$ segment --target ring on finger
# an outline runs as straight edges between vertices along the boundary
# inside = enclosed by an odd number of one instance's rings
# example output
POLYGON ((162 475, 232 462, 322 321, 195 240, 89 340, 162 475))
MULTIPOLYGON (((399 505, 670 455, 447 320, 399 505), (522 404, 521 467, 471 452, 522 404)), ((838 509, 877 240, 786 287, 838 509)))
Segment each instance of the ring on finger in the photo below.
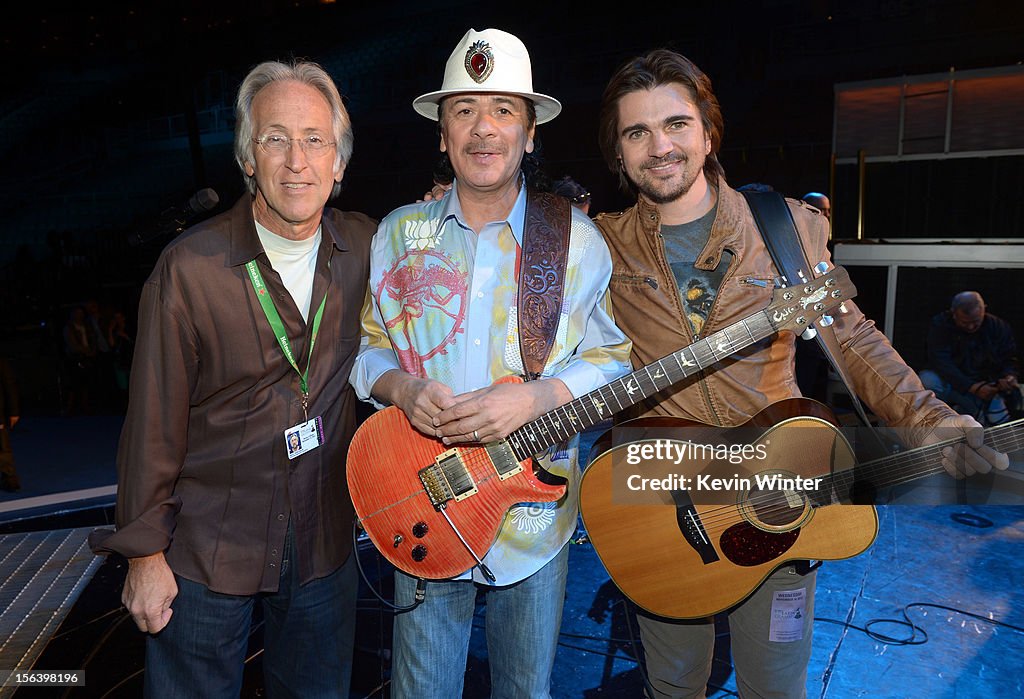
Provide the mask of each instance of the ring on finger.
POLYGON ((479 435, 477 430, 474 430, 472 434, 475 441, 479 442, 480 440, 479 435))

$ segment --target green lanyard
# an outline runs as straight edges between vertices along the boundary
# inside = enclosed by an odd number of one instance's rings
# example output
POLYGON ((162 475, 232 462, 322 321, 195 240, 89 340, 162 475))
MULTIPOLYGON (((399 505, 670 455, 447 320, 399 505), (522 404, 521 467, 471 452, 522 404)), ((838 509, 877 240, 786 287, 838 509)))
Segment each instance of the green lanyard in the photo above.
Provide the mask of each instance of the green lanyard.
POLYGON ((308 374, 312 361, 313 351, 326 302, 326 293, 314 317, 310 342, 309 359, 304 372, 299 370, 282 320, 271 298, 255 260, 246 263, 246 268, 259 302, 283 352, 285 357, 299 376, 302 395, 302 406, 305 419, 308 420, 308 374))

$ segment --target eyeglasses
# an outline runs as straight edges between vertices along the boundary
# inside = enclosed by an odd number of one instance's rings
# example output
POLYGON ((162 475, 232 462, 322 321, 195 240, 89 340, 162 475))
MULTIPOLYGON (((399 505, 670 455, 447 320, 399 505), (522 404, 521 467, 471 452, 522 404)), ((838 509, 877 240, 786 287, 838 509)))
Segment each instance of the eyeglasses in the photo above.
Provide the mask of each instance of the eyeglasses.
POLYGON ((292 142, 298 142, 304 154, 310 157, 317 157, 326 153, 336 143, 327 141, 323 136, 314 134, 298 138, 290 138, 282 134, 272 133, 251 140, 261 148, 263 152, 269 155, 278 156, 285 154, 292 142))

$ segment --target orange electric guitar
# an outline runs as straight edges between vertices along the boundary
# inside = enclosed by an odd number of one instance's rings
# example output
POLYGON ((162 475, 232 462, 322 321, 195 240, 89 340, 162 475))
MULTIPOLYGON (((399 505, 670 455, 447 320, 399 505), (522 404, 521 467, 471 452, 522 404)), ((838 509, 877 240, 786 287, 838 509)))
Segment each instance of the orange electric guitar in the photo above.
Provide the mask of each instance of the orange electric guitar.
POLYGON ((564 494, 565 484, 536 465, 534 457, 622 410, 779 331, 786 330, 803 333, 828 312, 856 294, 844 268, 836 267, 828 274, 801 285, 775 289, 769 307, 630 374, 570 402, 520 427, 503 440, 476 446, 447 447, 441 441, 416 431, 399 408, 389 407, 371 416, 358 428, 348 452, 347 469, 348 484, 358 520, 379 552, 396 568, 423 579, 451 579, 478 564, 486 577, 491 577, 480 561, 495 541, 507 510, 518 503, 558 501, 564 494))
MULTIPOLYGON (((744 600, 771 572, 786 562, 801 559, 844 559, 860 554, 871 545, 877 535, 877 518, 874 506, 848 503, 870 501, 875 491, 942 472, 941 449, 963 441, 962 437, 857 464, 851 448, 828 408, 810 399, 792 398, 769 405, 741 426, 722 429, 671 417, 641 418, 618 425, 600 438, 592 453, 600 453, 583 474, 580 489, 580 509, 590 540, 613 581, 637 606, 664 617, 705 618, 744 600)), ((985 430, 985 444, 1006 454, 1024 448, 1024 419, 985 430)))

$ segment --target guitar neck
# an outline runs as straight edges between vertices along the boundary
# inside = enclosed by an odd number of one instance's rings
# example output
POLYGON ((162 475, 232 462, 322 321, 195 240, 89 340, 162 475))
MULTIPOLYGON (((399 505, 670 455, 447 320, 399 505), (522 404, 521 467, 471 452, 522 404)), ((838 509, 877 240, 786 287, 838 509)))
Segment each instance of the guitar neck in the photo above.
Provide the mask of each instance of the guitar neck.
POLYGON ((695 342, 619 379, 559 407, 524 425, 510 434, 507 440, 518 461, 543 453, 549 448, 579 433, 735 353, 775 333, 777 329, 766 311, 762 311, 695 342))
MULTIPOLYGON (((817 492, 822 494, 839 493, 849 493, 857 482, 868 483, 875 489, 899 485, 943 472, 941 462, 943 449, 964 442, 964 438, 956 438, 876 459, 859 464, 855 469, 835 473, 825 478, 823 482, 827 487, 820 487, 817 492)), ((1007 454, 1024 449, 1024 419, 985 429, 984 443, 998 452, 1007 454)), ((828 502, 822 500, 816 503, 824 505, 835 501, 829 498, 828 502)))

